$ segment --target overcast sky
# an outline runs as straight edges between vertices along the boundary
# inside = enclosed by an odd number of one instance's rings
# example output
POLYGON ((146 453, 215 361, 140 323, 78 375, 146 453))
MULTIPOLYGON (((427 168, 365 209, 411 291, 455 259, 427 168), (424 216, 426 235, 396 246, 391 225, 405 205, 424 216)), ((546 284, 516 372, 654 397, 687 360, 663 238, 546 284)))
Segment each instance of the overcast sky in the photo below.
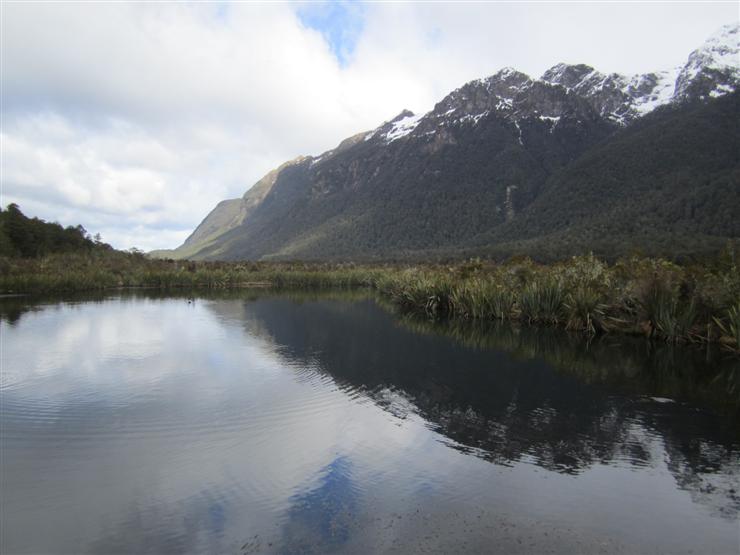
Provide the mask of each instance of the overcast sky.
POLYGON ((405 108, 421 113, 466 81, 491 74, 508 65, 536 77, 557 62, 586 63, 606 72, 639 73, 683 65, 689 53, 722 25, 738 21, 738 2, 652 3, 239 3, 2 3, 1 57, 2 121, 2 206, 15 201, 26 214, 66 224, 81 224, 117 248, 176 248, 219 200, 238 197, 271 168, 299 155, 316 155, 334 146, 347 136, 379 125, 405 108))

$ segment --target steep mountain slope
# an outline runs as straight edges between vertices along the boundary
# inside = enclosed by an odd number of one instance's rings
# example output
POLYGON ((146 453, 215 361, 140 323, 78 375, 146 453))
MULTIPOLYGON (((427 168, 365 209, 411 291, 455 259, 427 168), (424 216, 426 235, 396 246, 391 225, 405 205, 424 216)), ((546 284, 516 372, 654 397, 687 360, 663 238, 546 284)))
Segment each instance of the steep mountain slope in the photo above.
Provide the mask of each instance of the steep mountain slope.
POLYGON ((738 235, 737 224, 727 214, 740 213, 737 197, 738 114, 736 88, 739 82, 738 24, 726 26, 690 55, 685 66, 671 71, 632 76, 604 75, 588 66, 557 64, 537 80, 508 67, 485 79, 471 81, 448 95, 426 114, 418 116, 406 111, 374 130, 353 136, 322 156, 295 159, 270 173, 239 199, 221 202, 172 256, 213 259, 310 258, 375 258, 486 253, 572 254, 598 244, 607 253, 648 243, 661 251, 661 241, 673 234, 697 238, 681 245, 685 250, 713 248, 724 238, 738 235), (613 240, 603 242, 607 231, 613 240), (654 110, 666 104, 674 108, 654 110))
POLYGON ((728 237, 740 237, 740 91, 708 103, 697 101, 677 107, 661 109, 626 128, 550 178, 539 195, 515 220, 485 234, 472 242, 479 246, 488 245, 488 252, 508 254, 523 251, 542 257, 561 257, 571 253, 593 251, 606 256, 625 254, 637 250, 652 254, 680 255, 713 251, 723 247, 728 237))
POLYGON ((579 154, 611 133, 613 125, 600 119, 586 103, 558 87, 533 82, 521 74, 504 71, 484 82, 470 85, 452 93, 419 121, 406 112, 343 150, 317 160, 308 160, 282 171, 272 191, 254 214, 236 229, 226 232, 217 243, 200 251, 208 257, 249 258, 272 257, 343 257, 457 246, 514 216, 519 206, 531 202, 550 173, 575 159, 579 154), (494 107, 503 101, 496 92, 504 88, 513 96, 512 107, 504 113, 494 107))

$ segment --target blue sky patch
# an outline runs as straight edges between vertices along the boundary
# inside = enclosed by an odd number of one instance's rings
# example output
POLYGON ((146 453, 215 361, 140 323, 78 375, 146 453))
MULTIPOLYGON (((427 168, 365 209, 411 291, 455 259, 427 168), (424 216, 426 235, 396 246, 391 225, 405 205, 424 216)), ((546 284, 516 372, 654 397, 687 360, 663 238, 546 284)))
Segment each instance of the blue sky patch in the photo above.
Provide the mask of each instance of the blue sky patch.
POLYGON ((364 27, 364 6, 361 2, 341 1, 327 1, 299 5, 296 12, 302 24, 321 33, 339 63, 343 67, 349 63, 355 48, 358 39, 364 27))

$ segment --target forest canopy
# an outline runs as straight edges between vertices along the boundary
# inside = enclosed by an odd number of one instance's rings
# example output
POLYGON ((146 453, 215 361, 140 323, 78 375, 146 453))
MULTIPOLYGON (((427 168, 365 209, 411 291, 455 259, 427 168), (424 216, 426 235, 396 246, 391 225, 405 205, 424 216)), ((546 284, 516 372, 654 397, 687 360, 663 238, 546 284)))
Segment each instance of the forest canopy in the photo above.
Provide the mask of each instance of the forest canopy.
POLYGON ((91 237, 82 225, 64 227, 58 223, 48 222, 38 218, 30 218, 24 215, 17 204, 11 203, 4 209, 0 208, 0 256, 26 258, 34 258, 51 254, 90 251, 97 249, 112 250, 111 246, 102 242, 100 236, 91 237))

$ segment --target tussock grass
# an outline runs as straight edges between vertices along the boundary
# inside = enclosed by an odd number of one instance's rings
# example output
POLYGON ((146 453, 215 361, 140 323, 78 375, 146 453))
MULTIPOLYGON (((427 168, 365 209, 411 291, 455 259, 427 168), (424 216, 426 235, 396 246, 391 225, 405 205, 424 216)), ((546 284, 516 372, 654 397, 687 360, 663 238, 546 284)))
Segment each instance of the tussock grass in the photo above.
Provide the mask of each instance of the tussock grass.
POLYGON ((578 257, 552 265, 540 265, 528 259, 513 260, 504 264, 484 263, 475 260, 457 266, 430 266, 383 270, 373 286, 404 312, 423 314, 432 318, 448 318, 486 321, 505 320, 560 327, 590 335, 613 333, 641 334, 665 342, 719 342, 732 352, 740 352, 740 273, 731 254, 725 254, 712 263, 683 267, 665 260, 636 257, 621 260, 610 266, 592 256, 578 257))
POLYGON ((736 304, 728 308, 723 318, 712 317, 723 334, 720 339, 727 347, 735 352, 740 354, 740 299, 736 304))
POLYGON ((39 293, 96 290, 123 287, 236 289, 246 287, 267 287, 278 289, 372 288, 403 312, 419 314, 429 318, 484 321, 505 320, 565 328, 592 336, 607 333, 641 334, 668 342, 718 342, 731 352, 740 353, 740 273, 731 247, 716 260, 692 266, 679 266, 666 260, 635 257, 620 260, 611 266, 593 256, 577 257, 552 265, 540 265, 524 257, 501 264, 474 259, 462 264, 417 266, 241 262, 198 262, 148 259, 140 254, 114 251, 49 256, 35 259, 0 258, 0 293, 39 293))

